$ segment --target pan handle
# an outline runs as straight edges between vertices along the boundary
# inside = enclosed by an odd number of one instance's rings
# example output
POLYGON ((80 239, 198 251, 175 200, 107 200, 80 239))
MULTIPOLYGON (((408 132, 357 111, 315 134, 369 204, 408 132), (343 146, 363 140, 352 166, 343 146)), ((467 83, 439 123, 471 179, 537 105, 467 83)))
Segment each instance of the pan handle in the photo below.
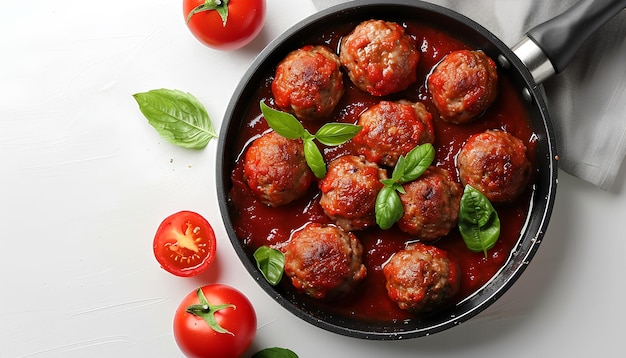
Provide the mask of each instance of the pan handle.
POLYGON ((531 72, 536 82, 540 83, 549 77, 564 70, 588 38, 599 28, 626 7, 626 0, 581 0, 575 4, 563 13, 529 30, 524 38, 511 49, 518 56, 531 72))

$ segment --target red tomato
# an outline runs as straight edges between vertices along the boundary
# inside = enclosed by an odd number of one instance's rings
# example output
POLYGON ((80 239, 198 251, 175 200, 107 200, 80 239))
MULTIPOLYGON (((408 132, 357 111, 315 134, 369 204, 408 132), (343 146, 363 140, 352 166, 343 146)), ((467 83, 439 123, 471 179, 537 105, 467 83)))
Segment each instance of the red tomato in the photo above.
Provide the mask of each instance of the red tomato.
POLYGON ((183 11, 188 27, 194 36, 201 42, 210 47, 221 50, 234 50, 247 44, 261 32, 264 21, 266 9, 265 0, 183 0, 183 11), (215 7, 220 7, 227 11, 226 22, 215 7))
POLYGON ((256 334, 257 318, 252 304, 241 292, 230 286, 219 284, 209 284, 189 293, 180 303, 175 313, 173 325, 174 338, 182 352, 188 357, 234 358, 239 357, 249 348, 256 334))
POLYGON ((160 225, 154 237, 153 246, 154 255, 161 266, 169 272, 177 276, 186 277, 197 275, 208 268, 214 260, 216 249, 216 240, 214 232, 208 221, 197 213, 189 211, 181 211, 166 218, 160 225))

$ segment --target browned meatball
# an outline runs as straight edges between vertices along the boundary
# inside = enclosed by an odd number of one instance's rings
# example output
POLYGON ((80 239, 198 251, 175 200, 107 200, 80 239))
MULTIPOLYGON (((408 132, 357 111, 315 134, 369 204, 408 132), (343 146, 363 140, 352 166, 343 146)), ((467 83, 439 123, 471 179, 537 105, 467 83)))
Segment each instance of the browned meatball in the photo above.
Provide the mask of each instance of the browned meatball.
POLYGON ((419 243, 415 243, 394 254, 387 264, 383 268, 388 296, 397 303, 400 308, 414 313, 431 312, 447 304, 458 291, 460 283, 459 269, 457 264, 447 252, 434 246, 419 243))
POLYGON ((498 76, 495 62, 482 51, 459 50, 449 54, 438 64, 428 78, 428 88, 433 98, 434 103, 438 110, 442 119, 452 123, 467 123, 483 113, 492 103, 497 96, 498 76))
POLYGON ((357 124, 362 126, 362 130, 352 139, 357 146, 359 154, 365 155, 367 160, 388 166, 395 166, 399 157, 406 154, 416 146, 434 141, 434 132, 431 115, 422 103, 411 103, 407 101, 396 102, 382 101, 362 113, 357 124))
POLYGON ((329 162, 326 176, 318 183, 322 193, 320 203, 326 215, 338 225, 347 231, 362 230, 375 224, 375 204, 378 193, 383 186, 380 180, 387 178, 386 172, 377 165, 359 156, 346 155, 329 162))
POLYGON ((358 88, 375 96, 382 96, 404 90, 412 83, 416 81, 416 69, 420 56, 415 40, 405 32, 404 28, 397 23, 378 20, 367 20, 356 26, 354 30, 341 41, 339 56, 342 64, 346 69, 351 80, 358 88))
POLYGON ((470 137, 459 153, 457 160, 460 179, 464 185, 469 184, 481 192, 492 202, 508 202, 513 200, 525 190, 531 174, 531 165, 526 153, 526 147, 522 141, 507 132, 499 130, 489 130, 470 137))
POLYGON ((303 292, 316 299, 329 299, 341 297, 353 290, 356 285, 366 277, 367 273, 366 267, 362 263, 362 246, 354 234, 347 232, 336 226, 313 223, 307 225, 301 230, 294 232, 285 249, 285 262, 284 271, 287 276, 291 278, 292 283, 299 291, 303 292))
POLYGON ((269 132, 255 140, 246 151, 244 161, 244 178, 253 193, 265 204, 273 207, 283 205, 293 201, 306 194, 314 178, 313 174, 305 161, 303 141, 299 140, 293 140, 287 139, 275 132, 269 132))
POLYGON ((277 105, 286 110, 291 110, 295 116, 303 120, 315 120, 329 116, 337 105, 344 92, 343 76, 340 70, 341 66, 338 56, 325 46, 316 46, 308 45, 289 53, 286 57, 277 67, 274 79, 272 83, 272 92, 277 105))
POLYGON ((404 210, 404 214, 398 222, 399 228, 422 241, 429 242, 446 235, 456 226, 462 194, 462 186, 452 178, 451 174, 446 169, 431 167, 417 179, 402 186, 406 193, 400 195, 404 210))

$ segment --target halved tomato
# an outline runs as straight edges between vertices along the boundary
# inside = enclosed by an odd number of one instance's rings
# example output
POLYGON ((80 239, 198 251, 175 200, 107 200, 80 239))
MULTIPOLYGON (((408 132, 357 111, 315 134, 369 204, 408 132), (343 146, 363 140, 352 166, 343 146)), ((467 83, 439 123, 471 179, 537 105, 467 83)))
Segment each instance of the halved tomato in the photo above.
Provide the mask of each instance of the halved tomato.
POLYGON ((153 240, 153 249, 155 257, 163 269, 177 276, 186 277, 197 275, 207 269, 214 261, 216 249, 216 238, 212 227, 208 221, 199 214, 191 211, 182 211, 169 216, 160 225, 153 240))

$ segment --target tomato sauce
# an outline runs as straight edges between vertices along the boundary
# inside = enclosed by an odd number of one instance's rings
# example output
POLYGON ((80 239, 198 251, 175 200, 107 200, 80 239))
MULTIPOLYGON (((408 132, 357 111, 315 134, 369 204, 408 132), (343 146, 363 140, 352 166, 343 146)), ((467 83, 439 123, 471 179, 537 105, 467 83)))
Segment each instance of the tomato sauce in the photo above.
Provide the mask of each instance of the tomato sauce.
MULTIPOLYGON (((434 165, 448 170, 458 180, 455 157, 470 135, 490 129, 504 129, 526 143, 531 162, 534 166, 535 136, 521 96, 509 79, 500 72, 498 98, 483 116, 468 124, 450 124, 440 120, 426 87, 426 77, 433 67, 447 54, 454 50, 470 47, 441 31, 420 24, 407 22, 406 29, 416 40, 421 53, 418 69, 418 80, 403 92, 383 97, 374 97, 359 90, 344 75, 345 93, 329 121, 355 123, 362 112, 382 99, 420 101, 433 113, 436 155, 434 165)), ((251 257, 257 246, 268 245, 279 248, 289 239, 291 232, 310 222, 330 223, 319 204, 320 193, 315 183, 307 196, 286 206, 271 208, 260 203, 251 193, 243 179, 242 156, 248 144, 269 128, 262 118, 257 104, 260 100, 273 105, 271 89, 274 72, 266 74, 255 95, 249 99, 251 105, 240 131, 237 150, 239 154, 232 173, 232 188, 230 194, 231 217, 236 233, 251 257)), ((372 321, 404 320, 415 316, 398 308, 387 296, 382 268, 392 255, 415 239, 395 227, 384 231, 376 227, 355 233, 364 247, 363 261, 369 273, 355 293, 339 301, 327 302, 317 301, 295 291, 285 276, 277 289, 287 293, 309 310, 320 310, 348 317, 372 321)), ((452 304, 462 301, 488 282, 509 258, 527 218, 531 193, 531 184, 524 194, 513 203, 495 206, 501 221, 501 235, 495 247, 486 253, 473 253, 467 249, 457 229, 433 244, 444 249, 459 261, 462 278, 460 290, 452 304)), ((349 33, 356 24, 342 25, 310 38, 306 44, 321 44, 337 50, 342 35, 349 33)), ((338 156, 356 152, 349 142, 341 146, 326 148, 320 145, 327 163, 338 156)), ((313 134, 322 124, 304 123, 313 134)))

